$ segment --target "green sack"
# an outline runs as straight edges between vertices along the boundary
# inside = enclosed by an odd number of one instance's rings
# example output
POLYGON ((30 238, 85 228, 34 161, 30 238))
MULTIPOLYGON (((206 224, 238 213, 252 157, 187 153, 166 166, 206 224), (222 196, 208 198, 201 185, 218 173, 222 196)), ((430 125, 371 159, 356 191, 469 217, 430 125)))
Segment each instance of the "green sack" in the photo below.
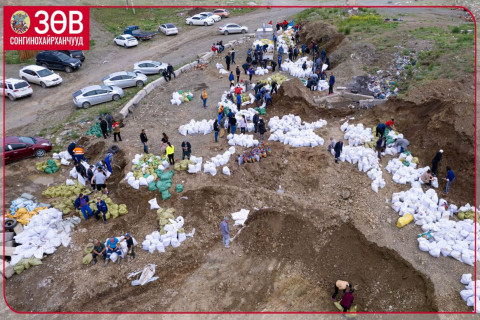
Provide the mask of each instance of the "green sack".
POLYGON ((163 193, 161 192, 168 190, 169 187, 171 187, 171 180, 167 181, 158 181, 160 182, 157 186, 159 193, 163 193))
POLYGON ((170 171, 162 173, 160 176, 160 180, 164 181, 165 180, 171 180, 172 176, 173 178, 174 172, 175 171, 171 170, 170 171))
POLYGON ((153 191, 157 189, 157 187, 155 181, 153 181, 148 184, 148 189, 149 191, 153 191))
POLYGON ((405 161, 401 162, 406 166, 409 167, 410 163, 411 162, 405 161))
POLYGON ((34 257, 30 257, 32 258, 28 259, 28 263, 32 266, 42 265, 40 264, 42 264, 41 260, 34 257))
POLYGON ((407 150, 403 152, 406 156, 412 155, 411 154, 411 152, 407 150))
POLYGON ((18 263, 14 266, 14 270, 17 274, 21 274, 24 270, 25 269, 23 265, 23 264, 18 263))
POLYGON ((166 190, 162 192, 162 200, 164 200, 164 201, 171 197, 171 195, 168 190, 166 190))
POLYGON ((92 262, 93 258, 92 254, 90 253, 89 253, 83 257, 82 262, 84 264, 90 264, 92 262))
POLYGON ((183 191, 184 189, 182 185, 181 184, 177 184, 176 187, 176 192, 179 193, 183 191))

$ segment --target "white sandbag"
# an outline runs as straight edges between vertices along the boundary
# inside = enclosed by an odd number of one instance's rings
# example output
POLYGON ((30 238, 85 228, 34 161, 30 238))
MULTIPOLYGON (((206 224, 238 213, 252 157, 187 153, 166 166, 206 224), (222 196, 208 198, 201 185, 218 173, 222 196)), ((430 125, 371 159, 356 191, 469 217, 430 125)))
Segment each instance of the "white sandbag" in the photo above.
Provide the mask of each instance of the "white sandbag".
POLYGON ((178 233, 178 240, 180 243, 186 240, 186 234, 184 233, 178 233))
POLYGON ((75 185, 74 181, 71 179, 67 179, 66 182, 66 186, 70 186, 75 185))
POLYGON ((230 171, 228 167, 226 166, 224 166, 222 170, 222 173, 228 176, 230 176, 230 171))
POLYGON ((135 180, 132 184, 131 186, 135 189, 138 190, 140 185, 139 180, 135 180))
POLYGON ((156 198, 152 199, 147 202, 150 204, 150 209, 158 209, 162 208, 158 205, 157 200, 156 198))
POLYGON ((467 301, 468 298, 472 296, 474 296, 474 291, 472 290, 462 290, 460 293, 461 296, 464 301, 467 301))
POLYGON ((142 177, 139 179, 139 186, 148 186, 148 182, 147 182, 146 178, 142 177))
POLYGON ((460 282, 465 285, 468 285, 472 280, 472 274, 463 274, 460 282))
POLYGON ((162 242, 158 243, 156 246, 156 250, 160 252, 161 253, 165 252, 165 248, 162 242))
POLYGON ((71 163, 65 159, 62 158, 60 162, 62 166, 63 165, 68 165, 71 163))
POLYGON ((171 238, 165 238, 164 240, 163 238, 163 243, 164 247, 168 247, 169 246, 171 242, 171 238))
POLYGON ((86 182, 82 175, 79 174, 78 177, 78 181, 81 185, 86 186, 86 182))
POLYGON ((118 254, 114 252, 114 254, 113 252, 110 256, 110 260, 115 263, 119 257, 119 256, 118 254))
POLYGON ((172 247, 176 248, 180 246, 180 243, 177 238, 171 238, 171 243, 172 247))
POLYGON ((72 169, 69 174, 70 174, 71 177, 75 179, 77 179, 78 175, 78 174, 75 168, 72 168, 72 169))
POLYGON ((429 253, 432 256, 436 258, 438 258, 440 255, 440 249, 438 248, 434 248, 430 250, 429 253))

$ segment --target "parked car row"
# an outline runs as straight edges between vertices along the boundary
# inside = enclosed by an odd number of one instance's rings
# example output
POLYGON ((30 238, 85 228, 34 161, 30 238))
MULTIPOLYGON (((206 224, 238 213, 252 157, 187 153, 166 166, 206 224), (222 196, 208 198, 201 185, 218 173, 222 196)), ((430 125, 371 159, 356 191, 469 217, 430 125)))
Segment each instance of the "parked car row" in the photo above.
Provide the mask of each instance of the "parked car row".
POLYGON ((202 12, 191 17, 186 18, 186 24, 191 25, 189 26, 197 25, 201 25, 208 26, 212 25, 216 22, 220 22, 222 18, 227 18, 230 14, 228 10, 222 9, 217 9, 212 12, 202 12))

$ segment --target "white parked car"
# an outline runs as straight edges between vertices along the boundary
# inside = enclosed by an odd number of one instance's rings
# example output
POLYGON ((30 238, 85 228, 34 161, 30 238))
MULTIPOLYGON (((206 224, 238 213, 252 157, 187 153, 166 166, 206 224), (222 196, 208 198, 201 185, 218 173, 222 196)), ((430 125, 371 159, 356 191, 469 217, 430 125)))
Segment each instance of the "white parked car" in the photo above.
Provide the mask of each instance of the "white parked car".
POLYGON ((221 27, 220 26, 218 32, 226 35, 236 33, 246 33, 248 32, 248 28, 249 27, 237 25, 239 24, 229 23, 231 24, 227 24, 221 27))
POLYGON ((221 17, 220 16, 215 14, 211 12, 202 12, 198 14, 203 16, 212 18, 215 21, 213 22, 217 22, 221 20, 221 17))
POLYGON ((4 95, 12 101, 14 101, 19 98, 32 95, 33 91, 30 85, 24 80, 17 79, 11 78, 4 80, 0 77, 0 81, 4 88, 4 95))
POLYGON ((149 74, 157 74, 161 73, 164 69, 167 69, 168 65, 167 63, 162 63, 157 61, 147 60, 145 61, 141 61, 134 64, 134 72, 136 73, 149 74))
POLYGON ((200 15, 195 15, 186 19, 186 24, 191 25, 189 26, 198 25, 202 25, 207 26, 215 24, 213 18, 207 17, 200 15))
POLYGON ((24 80, 30 83, 40 84, 43 88, 49 87, 60 84, 63 81, 60 75, 57 74, 46 68, 40 66, 34 65, 31 65, 21 68, 19 72, 19 77, 24 80))
POLYGON ((114 43, 117 45, 122 46, 126 48, 136 46, 138 45, 138 40, 134 37, 131 35, 127 34, 123 34, 119 36, 118 36, 114 39, 114 43))
POLYGON ((169 23, 165 24, 159 25, 158 32, 161 32, 168 36, 169 35, 174 35, 178 34, 178 30, 176 26, 174 24, 169 23))
POLYGON ((110 74, 102 79, 104 85, 109 86, 114 86, 122 88, 137 86, 138 87, 143 87, 148 80, 147 76, 143 74, 125 71, 120 71, 122 72, 117 72, 110 74))

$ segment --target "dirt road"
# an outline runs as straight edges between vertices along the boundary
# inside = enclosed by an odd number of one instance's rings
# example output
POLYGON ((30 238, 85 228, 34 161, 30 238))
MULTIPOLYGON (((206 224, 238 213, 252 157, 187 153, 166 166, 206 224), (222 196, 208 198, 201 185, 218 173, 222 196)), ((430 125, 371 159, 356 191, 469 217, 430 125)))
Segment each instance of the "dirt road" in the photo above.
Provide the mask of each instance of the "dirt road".
MULTIPOLYGON (((33 135, 38 134, 44 125, 53 126, 63 122, 76 108, 72 101, 72 93, 88 85, 100 84, 102 78, 110 73, 124 70, 131 71, 135 62, 150 59, 170 63, 175 66, 179 66, 196 59, 198 54, 210 51, 212 41, 222 40, 226 42, 244 36, 240 34, 225 36, 218 33, 218 23, 210 27, 181 25, 179 35, 167 37, 162 34, 157 35, 152 41, 141 42, 138 47, 126 49, 113 44, 113 35, 105 30, 102 24, 91 18, 91 39, 95 40, 95 47, 90 51, 85 53, 87 58, 80 70, 71 74, 59 72, 64 81, 60 86, 44 89, 36 85, 32 85, 34 92, 32 98, 12 102, 6 101, 6 131, 8 135, 16 134, 33 135)), ((231 22, 248 26, 250 32, 261 26, 262 22, 267 22, 271 20, 281 20, 302 10, 298 8, 290 8, 288 9, 260 9, 245 15, 230 18, 219 23, 231 22)), ((19 65, 6 65, 6 77, 18 77, 19 65)))

